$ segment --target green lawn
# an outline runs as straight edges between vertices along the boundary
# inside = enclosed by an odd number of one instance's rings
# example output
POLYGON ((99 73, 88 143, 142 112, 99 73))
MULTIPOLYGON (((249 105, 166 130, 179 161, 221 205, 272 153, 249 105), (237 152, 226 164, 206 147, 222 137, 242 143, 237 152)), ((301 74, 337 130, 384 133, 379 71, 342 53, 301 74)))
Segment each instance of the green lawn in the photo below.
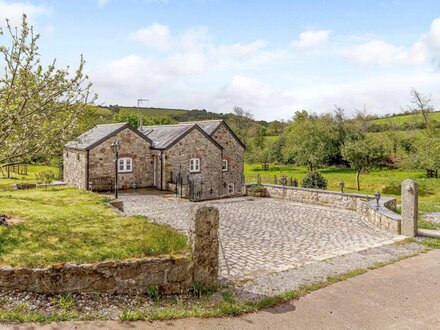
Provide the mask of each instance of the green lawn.
MULTIPOLYGON (((368 173, 362 174, 360 178, 362 193, 373 194, 378 190, 384 195, 397 197, 400 201, 400 183, 407 178, 415 179, 419 184, 420 191, 419 196, 419 207, 421 211, 429 212, 430 211, 440 211, 440 179, 429 179, 425 178, 425 171, 417 170, 373 170, 368 173)), ((260 165, 252 165, 246 164, 245 167, 246 182, 255 180, 255 175, 259 173, 261 177, 267 177, 271 179, 276 175, 279 177, 283 175, 296 178, 300 182, 307 172, 306 168, 302 168, 287 166, 271 166, 269 171, 263 171, 260 165)), ((339 183, 342 179, 345 184, 345 192, 357 192, 355 178, 356 174, 354 170, 348 169, 339 169, 329 168, 319 170, 325 177, 328 181, 328 190, 340 191, 339 183)))
POLYGON ((150 223, 144 217, 123 217, 104 204, 105 199, 95 194, 71 188, 59 187, 60 188, 38 189, 0 192, 0 214, 6 214, 24 219, 21 223, 8 227, 0 226, 0 265, 27 266, 38 266, 66 262, 73 262, 77 263, 145 257, 189 251, 187 238, 171 228, 150 223))
POLYGON ((0 172, 0 189, 10 189, 13 184, 20 183, 36 183, 35 174, 41 171, 50 169, 54 172, 57 177, 59 171, 56 167, 40 165, 28 165, 28 175, 21 175, 14 173, 10 172, 10 176, 9 180, 6 176, 6 169, 3 169, 3 177, 0 172))

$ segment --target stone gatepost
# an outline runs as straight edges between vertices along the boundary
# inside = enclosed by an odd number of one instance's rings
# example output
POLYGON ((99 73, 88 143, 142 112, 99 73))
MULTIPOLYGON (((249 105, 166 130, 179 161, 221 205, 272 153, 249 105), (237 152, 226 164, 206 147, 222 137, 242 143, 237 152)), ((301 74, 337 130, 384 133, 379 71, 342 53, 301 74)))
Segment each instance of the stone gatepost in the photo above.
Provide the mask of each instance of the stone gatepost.
POLYGON ((219 212, 217 208, 209 206, 194 206, 191 213, 191 220, 190 237, 192 245, 192 258, 194 266, 193 269, 194 281, 199 283, 206 288, 215 289, 218 287, 219 257, 219 239, 218 235, 219 225, 219 212))
POLYGON ((406 236, 413 237, 417 235, 418 219, 418 184, 414 181, 410 179, 406 179, 401 184, 401 234, 406 236))

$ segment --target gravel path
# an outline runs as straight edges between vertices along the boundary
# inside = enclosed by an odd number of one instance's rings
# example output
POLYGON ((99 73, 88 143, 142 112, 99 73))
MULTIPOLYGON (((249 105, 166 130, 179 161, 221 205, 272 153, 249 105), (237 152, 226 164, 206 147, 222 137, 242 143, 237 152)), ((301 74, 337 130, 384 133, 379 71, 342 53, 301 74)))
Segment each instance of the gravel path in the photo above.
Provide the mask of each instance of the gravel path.
POLYGON ((270 296, 282 293, 286 291, 298 289, 300 286, 315 283, 324 280, 328 277, 347 273, 356 269, 372 267, 380 263, 386 263, 393 260, 419 253, 427 248, 416 243, 410 243, 408 244, 391 244, 369 249, 340 256, 326 260, 307 264, 299 268, 289 270, 282 272, 268 274, 254 278, 252 281, 244 282, 236 288, 241 291, 241 297, 256 298, 269 295, 270 296))

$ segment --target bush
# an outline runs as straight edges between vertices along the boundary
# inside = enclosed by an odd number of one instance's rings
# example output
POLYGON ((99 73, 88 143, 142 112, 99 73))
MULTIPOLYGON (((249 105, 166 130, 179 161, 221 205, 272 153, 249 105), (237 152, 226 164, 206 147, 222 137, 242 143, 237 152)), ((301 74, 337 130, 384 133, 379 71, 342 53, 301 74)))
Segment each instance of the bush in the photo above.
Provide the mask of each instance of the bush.
POLYGON ((304 188, 317 189, 323 189, 323 190, 327 189, 327 181, 322 174, 318 172, 313 171, 307 173, 302 182, 302 187, 304 188))
POLYGON ((35 174, 35 177, 38 184, 43 184, 47 186, 53 182, 55 178, 55 173, 51 170, 44 170, 35 174))

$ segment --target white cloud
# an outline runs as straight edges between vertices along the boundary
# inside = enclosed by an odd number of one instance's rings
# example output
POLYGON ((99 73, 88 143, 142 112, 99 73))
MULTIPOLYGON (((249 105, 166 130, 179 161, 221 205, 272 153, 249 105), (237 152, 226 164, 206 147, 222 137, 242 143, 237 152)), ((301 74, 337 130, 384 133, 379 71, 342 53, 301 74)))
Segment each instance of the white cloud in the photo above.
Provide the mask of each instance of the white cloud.
POLYGON ((362 64, 390 65, 395 64, 414 65, 423 64, 427 62, 429 55, 427 46, 421 41, 415 43, 410 47, 396 46, 381 40, 376 40, 367 42, 342 51, 342 53, 350 62, 362 64))
POLYGON ((23 14, 27 14, 28 18, 31 23, 38 17, 44 15, 48 15, 52 13, 52 9, 45 5, 36 5, 26 2, 17 2, 11 3, 0 0, 0 27, 6 27, 6 19, 10 19, 9 20, 12 26, 19 26, 21 23, 21 19, 23 14))
POLYGON ((286 106, 293 102, 293 97, 275 90, 270 86, 258 80, 247 77, 245 76, 235 75, 229 83, 222 88, 220 90, 215 96, 216 108, 221 110, 230 111, 234 106, 239 105, 252 112, 259 118, 265 117, 275 114, 269 112, 277 108, 286 106))
POLYGON ((361 78, 343 82, 331 82, 325 83, 316 81, 307 85, 292 90, 287 94, 293 96, 296 102, 292 105, 294 109, 306 109, 320 113, 332 111, 334 104, 342 106, 348 114, 352 113, 354 109, 361 109, 365 106, 368 112, 372 114, 377 114, 396 113, 409 102, 410 97, 409 93, 412 87, 425 93, 432 93, 434 106, 440 106, 440 92, 436 92, 440 83, 440 73, 432 72, 428 70, 424 73, 419 70, 413 70, 413 72, 404 72, 384 74, 384 73, 368 78, 361 78))
POLYGON ((98 7, 100 8, 104 8, 111 0, 96 0, 97 2, 98 7))
POLYGON ((431 26, 429 31, 424 39, 424 41, 428 48, 430 53, 430 58, 438 67, 440 63, 440 18, 436 18, 431 24, 431 26))
POLYGON ((316 31, 310 30, 311 31, 306 31, 301 33, 298 40, 294 40, 291 44, 295 49, 300 50, 306 50, 317 47, 319 45, 325 42, 329 39, 329 36, 331 31, 329 30, 320 30, 316 31))
POLYGON ((140 29, 129 36, 131 39, 139 41, 153 48, 162 50, 162 53, 145 56, 134 54, 108 62, 103 63, 91 70, 90 74, 99 92, 106 89, 106 93, 111 93, 129 98, 133 98, 135 94, 144 93, 154 93, 161 89, 171 89, 175 86, 180 84, 187 86, 189 80, 203 77, 214 71, 218 71, 230 67, 238 67, 254 60, 261 62, 270 61, 277 57, 281 57, 277 54, 271 57, 265 49, 267 43, 261 39, 247 43, 239 43, 215 45, 207 27, 196 27, 188 29, 177 35, 172 35, 168 26, 156 23, 144 28, 140 29))
POLYGON ((257 40, 248 44, 240 43, 236 43, 228 45, 221 45, 215 48, 211 51, 212 55, 220 59, 225 58, 232 57, 238 59, 246 59, 254 55, 261 50, 266 47, 267 43, 263 40, 257 40))
POLYGON ((141 42, 149 47, 161 50, 165 50, 171 48, 171 41, 170 32, 168 26, 156 23, 149 26, 141 28, 135 32, 130 35, 130 38, 141 42))

